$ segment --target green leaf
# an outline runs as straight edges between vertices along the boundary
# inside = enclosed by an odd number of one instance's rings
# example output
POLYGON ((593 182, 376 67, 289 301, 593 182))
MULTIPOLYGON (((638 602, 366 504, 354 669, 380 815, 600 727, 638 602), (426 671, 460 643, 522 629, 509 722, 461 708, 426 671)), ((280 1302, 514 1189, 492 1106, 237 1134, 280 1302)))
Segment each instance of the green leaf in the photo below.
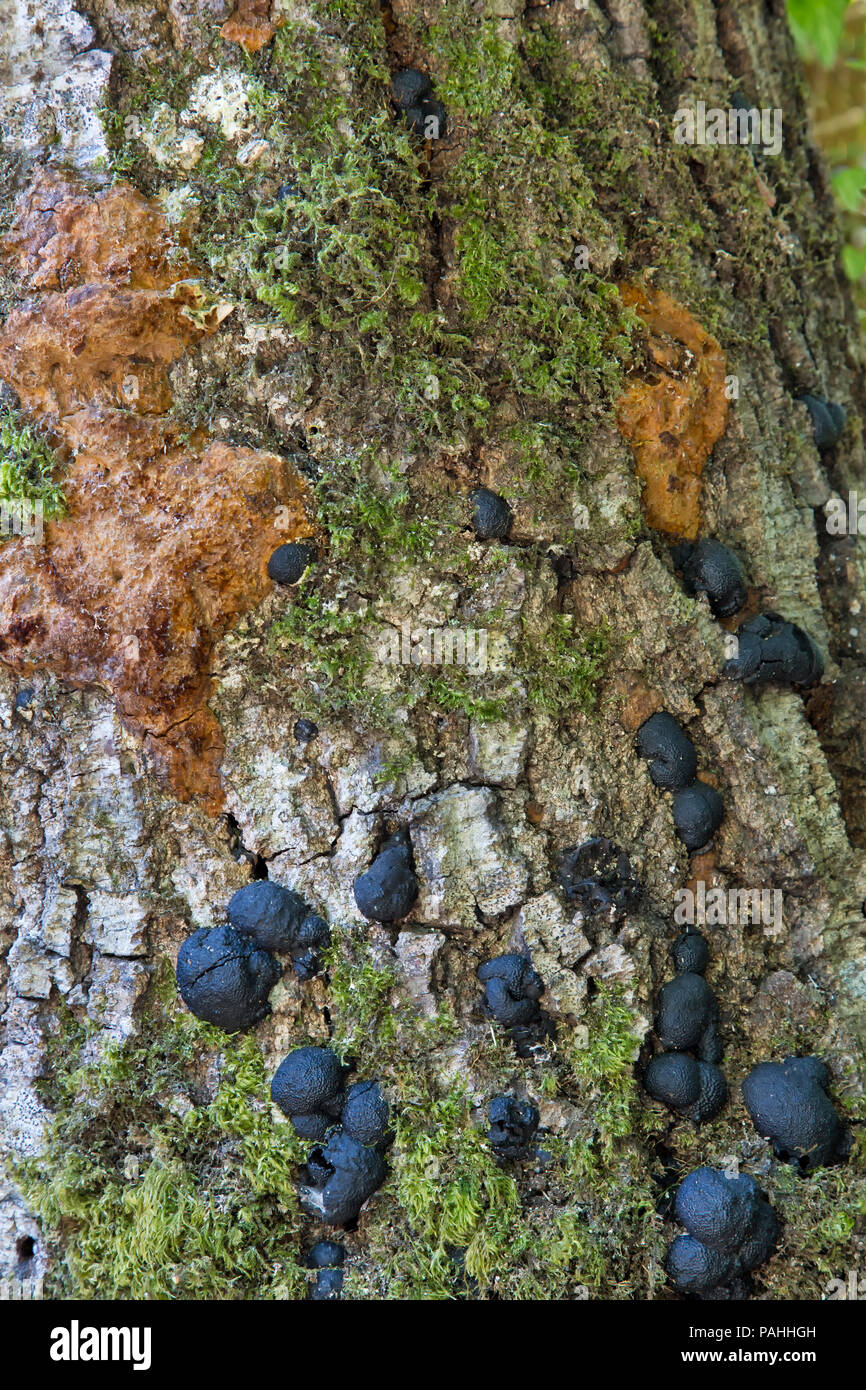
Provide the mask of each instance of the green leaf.
POLYGON ((832 177, 832 185, 837 199, 846 210, 853 213, 859 213, 866 188, 866 169, 854 166, 838 170, 832 177))
POLYGON ((855 282, 866 276, 866 247, 858 247, 848 244, 843 249, 842 257, 844 269, 849 278, 855 282))
POLYGON ((798 50, 804 59, 816 59, 825 68, 831 68, 838 53, 844 27, 849 0, 787 0, 789 22, 798 50))

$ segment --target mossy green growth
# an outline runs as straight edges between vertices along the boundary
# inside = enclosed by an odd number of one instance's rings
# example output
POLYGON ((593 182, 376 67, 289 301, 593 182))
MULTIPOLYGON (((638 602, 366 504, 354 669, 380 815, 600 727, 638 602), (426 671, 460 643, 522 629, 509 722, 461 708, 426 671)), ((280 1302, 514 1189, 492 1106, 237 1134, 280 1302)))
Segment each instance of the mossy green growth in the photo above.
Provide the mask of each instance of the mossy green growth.
POLYGON ((252 1036, 233 1039, 185 1014, 175 1016, 161 1005, 144 1020, 139 1035, 121 1043, 101 1043, 94 1030, 67 1017, 53 1049, 53 1067, 42 1087, 54 1114, 45 1153, 20 1165, 14 1177, 39 1219, 56 1257, 48 1288, 58 1298, 190 1299, 303 1298, 306 1277, 298 1261, 299 1218, 293 1171, 304 1154, 291 1126, 274 1120, 269 1101, 269 1081, 258 1045, 252 1036), (200 1073, 209 1056, 218 1058, 219 1083, 211 1101, 199 1099, 200 1073))
POLYGON ((527 687, 530 704, 557 719, 576 711, 588 713, 595 707, 599 683, 604 671, 611 644, 610 623, 604 622, 583 632, 576 632, 572 615, 565 613, 555 613, 542 631, 525 624, 520 651, 520 665, 527 687))
POLYGON ((3 510, 3 524, 0 528, 0 542, 13 534, 31 534, 38 518, 47 521, 65 514, 65 504, 59 460, 45 437, 12 408, 0 408, 0 506, 3 510))

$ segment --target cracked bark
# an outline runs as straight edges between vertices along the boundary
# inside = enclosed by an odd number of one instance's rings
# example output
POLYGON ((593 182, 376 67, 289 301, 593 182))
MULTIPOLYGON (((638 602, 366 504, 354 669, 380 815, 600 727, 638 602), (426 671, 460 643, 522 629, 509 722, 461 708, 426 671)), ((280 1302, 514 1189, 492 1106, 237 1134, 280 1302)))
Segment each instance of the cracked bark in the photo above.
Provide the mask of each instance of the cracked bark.
MULTIPOLYGON (((733 544, 747 564, 753 609, 775 609, 812 632, 830 657, 824 683, 805 697, 775 689, 757 695, 721 679, 724 633, 704 604, 684 601, 661 533, 616 528, 565 544, 573 496, 522 500, 511 543, 487 576, 509 637, 553 607, 587 630, 606 618, 614 640, 592 716, 575 708, 554 719, 518 692, 506 721, 489 736, 466 715, 419 706, 388 729, 367 720, 363 708, 324 719, 314 748, 293 741, 294 719, 314 712, 305 673, 268 647, 269 626, 286 607, 280 594, 267 599, 217 649, 212 707, 224 735, 222 819, 171 798, 103 693, 69 691, 44 669, 27 680, 37 693, 31 724, 15 716, 16 677, 0 667, 3 863, 0 992, 5 1060, 0 1108, 5 1146, 15 1154, 37 1152, 47 1116, 33 1089, 62 999, 118 1040, 136 1031, 154 968, 193 928, 217 924, 234 889, 263 874, 290 885, 397 971, 399 998, 454 1007, 459 1038, 427 1059, 446 1090, 460 1070, 481 1115, 490 1080, 471 1052, 488 1027, 477 1014, 477 963, 534 933, 536 960, 565 1031, 585 1024, 597 979, 616 980, 647 1029, 659 984, 668 977, 676 891, 689 883, 782 889, 786 928, 779 938, 742 923, 709 927, 731 1090, 750 1064, 772 1054, 782 1024, 799 1018, 796 1047, 825 1057, 838 1090, 853 1106, 862 1098, 866 868, 866 744, 861 715, 866 684, 866 563, 861 540, 828 536, 821 508, 832 493, 845 497, 863 478, 864 357, 840 266, 826 169, 807 132, 800 78, 780 1, 621 0, 582 11, 563 0, 523 8, 501 0, 487 9, 532 80, 525 46, 542 21, 584 73, 643 82, 643 128, 613 111, 608 143, 639 171, 626 196, 587 159, 599 210, 624 249, 607 271, 620 283, 657 279, 699 322, 708 297, 717 292, 713 329, 740 384, 725 431, 703 467, 701 532, 733 544), (673 833, 669 798, 655 790, 633 750, 634 728, 656 707, 681 720, 725 802, 726 820, 710 854, 688 858, 673 833), (665 186, 655 154, 684 98, 726 105, 732 90, 785 113, 785 149, 777 164, 748 152, 737 166, 696 149, 677 185, 665 186), (644 905, 625 922, 582 922, 587 947, 564 946, 551 872, 562 848, 604 834, 626 849, 644 885, 644 905), (360 922, 351 884, 372 858, 386 825, 414 825, 422 896, 417 915, 390 931, 360 922), (807 390, 845 402, 850 419, 842 445, 819 458, 796 394, 807 390), (65 990, 46 968, 48 911, 56 884, 74 888, 65 990), (698 251, 666 265, 660 228, 686 223, 712 229, 698 251), (412 958, 412 937, 434 936, 430 956, 412 958), (24 939, 35 944, 25 970, 9 949, 24 939), (401 754, 409 766, 383 783, 376 779, 401 754), (744 206, 755 246, 742 246, 744 206)), ((467 368, 490 385, 502 418, 443 451, 406 439, 398 411, 375 396, 341 401, 315 365, 303 409, 283 428, 268 403, 281 389, 279 348, 254 382, 233 370, 246 329, 265 321, 251 294, 211 345, 195 353, 178 395, 194 396, 214 373, 243 441, 311 460, 363 443, 365 413, 403 461, 408 489, 422 508, 439 505, 430 480, 443 480, 452 500, 476 483, 496 485, 504 425, 539 408, 505 385, 484 341, 472 343, 467 368)), ((449 111, 455 131, 419 156, 436 207, 429 224, 425 280, 430 307, 456 319, 461 228, 447 197, 447 178, 475 133, 470 115, 449 111)), ((361 584, 346 598, 367 600, 387 620, 407 611, 420 626, 473 620, 479 594, 443 554, 413 567, 418 601, 361 584)), ((326 1040, 333 1029, 327 979, 303 987, 288 974, 256 1036, 273 1066, 296 1039, 326 1040)), ((622 480, 625 518, 638 516, 633 458, 614 428, 590 408, 582 497, 602 515, 613 478, 622 480)), ((145 40, 131 7, 94 0, 91 10, 102 50, 176 56, 170 35, 181 7, 153 4, 153 35, 145 40)), ((425 0, 397 0, 382 10, 390 62, 449 75, 424 35, 440 8, 425 0)), ((660 1113, 656 1141, 702 1162, 733 1151, 758 1164, 764 1150, 746 1141, 737 1102, 695 1143, 660 1113)), ((12 1190, 0 1195, 0 1274, 12 1271, 17 1238, 36 1228, 12 1190)), ((575 1093, 546 1103, 544 1123, 561 1134, 594 1127, 593 1101, 575 1093)), ((30 147, 4 186, 8 207, 39 147, 30 147)), ((821 1297, 814 1270, 796 1283, 765 1286, 821 1297)), ((839 1267, 862 1264, 862 1232, 854 1230, 839 1267)), ((533 1088, 540 1076, 514 1064, 514 1077, 533 1088)), ((364 1223, 350 1254, 364 1266, 364 1223)), ((652 1142, 639 1139, 647 1168, 656 1161, 652 1142)))

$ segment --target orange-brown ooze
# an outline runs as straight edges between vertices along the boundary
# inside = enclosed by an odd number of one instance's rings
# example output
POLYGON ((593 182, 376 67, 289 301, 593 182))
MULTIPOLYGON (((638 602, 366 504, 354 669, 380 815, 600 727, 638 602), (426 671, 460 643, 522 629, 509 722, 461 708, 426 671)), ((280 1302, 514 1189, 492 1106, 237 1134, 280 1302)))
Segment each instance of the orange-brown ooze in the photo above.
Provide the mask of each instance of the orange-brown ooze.
POLYGON ((126 184, 93 196, 71 177, 48 171, 31 188, 1 252, 35 298, 11 313, 0 331, 0 375, 16 390, 23 410, 37 418, 72 455, 65 486, 68 516, 46 524, 42 545, 13 538, 0 547, 0 659, 22 673, 44 666, 72 684, 93 684, 109 691, 125 724, 142 736, 158 770, 181 799, 199 795, 212 811, 220 807, 221 732, 207 704, 211 689, 209 666, 214 645, 235 620, 271 592, 266 563, 276 545, 312 534, 307 484, 279 455, 218 442, 201 430, 191 437, 164 415, 172 402, 168 366, 219 321, 219 311, 208 313, 186 254, 154 207, 126 184))
POLYGON ((630 384, 618 403, 617 425, 634 450, 637 472, 643 483, 643 505, 648 526, 684 539, 696 539, 700 528, 701 474, 706 461, 725 428, 728 414, 724 353, 716 340, 680 305, 659 289, 626 285, 619 288, 624 303, 634 309, 647 325, 647 367, 644 375, 630 384))

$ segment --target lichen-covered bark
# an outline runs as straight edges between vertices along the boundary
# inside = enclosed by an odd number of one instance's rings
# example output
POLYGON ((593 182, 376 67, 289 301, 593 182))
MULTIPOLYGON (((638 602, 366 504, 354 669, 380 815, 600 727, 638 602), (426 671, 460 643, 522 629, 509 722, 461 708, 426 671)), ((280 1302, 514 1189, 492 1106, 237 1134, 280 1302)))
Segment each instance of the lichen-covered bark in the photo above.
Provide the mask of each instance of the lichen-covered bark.
MULTIPOLYGON (((275 455, 308 481, 323 557, 298 588, 259 594, 273 516, 235 534, 240 616, 229 631, 202 591, 206 547, 178 545, 180 589, 211 624, 194 666, 219 733, 219 798, 180 800, 113 680, 75 669, 51 647, 0 667, 2 912, 0 1135, 11 1166, 0 1200, 2 1271, 15 1272, 17 1241, 56 1295, 301 1297, 314 1224, 298 1213, 293 1176, 303 1148, 269 1106, 268 1077, 291 1045, 329 1040, 390 1093, 397 1126, 389 1180, 347 1236, 347 1297, 667 1297, 661 1263, 671 1231, 657 1205, 677 1171, 735 1160, 759 1179, 785 1220, 785 1247, 755 1278, 765 1298, 820 1298, 828 1278, 862 1266, 866 1189, 858 1159, 797 1182, 751 1128, 738 1084, 755 1061, 814 1051, 827 1060, 839 1109, 863 1118, 865 754, 860 712, 866 680, 863 544, 827 533, 823 507, 863 475, 864 358, 838 252, 826 171, 808 136, 800 78, 780 1, 607 4, 318 0, 275 7, 93 0, 85 19, 63 4, 10 10, 3 67, 23 51, 47 55, 24 69, 33 116, 9 126, 2 217, 7 232, 44 167, 76 166, 90 192, 133 184, 203 270, 201 293, 233 311, 164 356, 166 428, 244 458, 275 455), (262 874, 298 889, 333 925, 327 972, 305 985, 286 973, 251 1038, 228 1040, 184 1013, 167 966, 191 929, 220 922, 230 893, 262 874), (729 1103, 701 1130, 648 1101, 638 1084, 659 985, 669 977, 677 890, 695 884, 782 892, 783 926, 710 922, 711 981, 720 999, 729 1103), (777 610, 812 634, 828 655, 824 682, 809 693, 750 690, 722 678, 726 634, 704 601, 686 598, 670 559, 670 538, 697 532, 731 544, 749 575, 749 612, 777 610), (684 723, 727 814, 709 852, 689 858, 633 744, 636 728, 661 707, 684 723), (525 944, 544 979, 557 1042, 524 1060, 478 1010, 478 963, 525 944), (640 906, 619 922, 574 912, 555 884, 559 852, 597 834, 625 847, 644 890, 640 906), (393 930, 362 921, 351 888, 389 830, 409 827, 421 891, 410 917, 393 930), (734 97, 783 112, 783 150, 676 145, 673 113, 689 100, 727 108, 734 97), (484 1139, 486 1103, 504 1088, 536 1100, 546 1132, 537 1163, 500 1171, 484 1139), (389 73, 407 64, 429 72, 448 120, 439 142, 414 139, 388 106, 389 73), (479 484, 506 495, 515 515, 507 543, 474 540, 467 494, 479 484), (849 417, 841 444, 819 456, 799 393, 842 401, 849 417), (473 643, 472 663, 431 664, 443 630, 473 643), (306 744, 292 734, 301 716, 320 727, 306 744)), ((58 434, 44 395, 23 401, 13 367, 28 287, 8 254, 2 289, 10 408, 58 434)), ((68 433, 66 537, 89 522, 75 491, 88 459, 68 433)), ((130 563, 115 607, 117 644, 146 578, 130 563)), ((72 556, 61 575, 68 612, 83 608, 90 576, 72 556)), ((229 553, 232 517, 211 513, 202 451, 200 509, 229 553)), ((178 538, 207 535, 181 506, 170 517, 178 538)), ((0 553, 5 586, 26 552, 14 539, 0 553)), ((157 677, 146 662, 137 699, 158 703, 157 677)), ((73 369, 52 356, 54 401, 73 369)))

